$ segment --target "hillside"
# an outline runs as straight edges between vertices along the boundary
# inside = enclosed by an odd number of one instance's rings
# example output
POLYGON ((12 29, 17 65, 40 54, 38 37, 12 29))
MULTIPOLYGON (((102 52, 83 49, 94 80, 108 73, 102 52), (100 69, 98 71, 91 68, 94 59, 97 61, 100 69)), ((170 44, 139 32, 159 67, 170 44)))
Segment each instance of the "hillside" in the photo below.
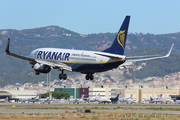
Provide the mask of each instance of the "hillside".
MULTIPOLYGON (((37 28, 34 29, 16 30, 9 29, 5 30, 0 30, 0 60, 1 58, 0 67, 0 84, 4 81, 16 81, 18 80, 23 82, 25 78, 28 82, 39 81, 46 79, 46 74, 39 77, 31 75, 31 71, 33 74, 33 70, 27 61, 12 57, 5 54, 5 49, 8 38, 11 38, 10 51, 24 55, 29 55, 30 51, 37 48, 44 47, 50 47, 74 49, 89 50, 94 50, 99 51, 103 50, 111 45, 114 40, 116 33, 102 33, 96 34, 82 35, 72 31, 56 26, 49 26, 45 27, 37 28)), ((180 33, 175 33, 159 35, 138 33, 134 34, 130 33, 127 38, 127 42, 125 52, 128 55, 132 55, 127 53, 137 50, 142 51, 147 51, 151 48, 167 48, 169 49, 172 43, 176 43, 174 47, 173 52, 180 54, 180 48, 178 47, 180 44, 180 33)), ((135 51, 135 55, 143 55, 143 52, 139 52, 135 51)), ((146 54, 156 54, 157 50, 146 54)), ((56 79, 58 72, 57 71, 54 73, 56 79)), ((170 70, 173 72, 178 70, 170 70)), ((178 58, 172 58, 175 59, 180 59, 178 58)))

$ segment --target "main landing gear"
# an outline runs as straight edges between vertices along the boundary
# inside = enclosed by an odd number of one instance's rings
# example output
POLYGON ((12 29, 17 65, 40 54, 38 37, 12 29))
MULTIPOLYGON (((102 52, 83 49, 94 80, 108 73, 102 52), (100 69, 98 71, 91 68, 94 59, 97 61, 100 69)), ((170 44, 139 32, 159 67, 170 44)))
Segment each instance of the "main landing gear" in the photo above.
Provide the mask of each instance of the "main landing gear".
POLYGON ((88 79, 92 80, 94 79, 94 78, 93 74, 88 74, 85 76, 86 80, 90 80, 88 79))
POLYGON ((59 74, 59 79, 61 80, 62 79, 66 80, 67 78, 67 74, 62 73, 64 72, 62 69, 61 74, 59 74))
POLYGON ((41 74, 37 72, 34 74, 39 75, 41 74))

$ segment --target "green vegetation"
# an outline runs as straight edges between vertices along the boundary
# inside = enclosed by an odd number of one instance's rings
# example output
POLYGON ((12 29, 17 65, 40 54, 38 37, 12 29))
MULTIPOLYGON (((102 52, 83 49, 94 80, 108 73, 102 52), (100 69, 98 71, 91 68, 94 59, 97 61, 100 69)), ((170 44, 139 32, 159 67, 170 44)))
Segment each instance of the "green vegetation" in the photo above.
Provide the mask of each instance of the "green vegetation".
MULTIPOLYGON (((58 99, 65 98, 66 99, 70 97, 70 94, 67 92, 50 92, 52 93, 52 97, 56 98, 54 99, 58 99)), ((44 98, 49 97, 49 92, 46 93, 41 95, 41 98, 44 98)))
MULTIPOLYGON (((140 62, 136 62, 134 66, 137 68, 137 67, 142 65, 142 63, 143 63, 147 64, 144 66, 143 64, 143 69, 138 70, 134 71, 136 72, 136 78, 139 79, 143 79, 147 77, 157 76, 162 77, 171 73, 179 72, 180 70, 180 55, 175 53, 172 53, 170 57, 163 59, 147 61, 140 62)), ((161 55, 166 54, 168 50, 166 49, 159 49, 155 48, 157 49, 149 49, 146 51, 144 51, 141 49, 136 50, 128 53, 128 56, 141 55, 154 55, 156 54, 161 55)), ((132 76, 128 76, 125 74, 127 78, 133 78, 133 75, 132 76)), ((132 74, 133 74, 133 68, 129 70, 132 74)))

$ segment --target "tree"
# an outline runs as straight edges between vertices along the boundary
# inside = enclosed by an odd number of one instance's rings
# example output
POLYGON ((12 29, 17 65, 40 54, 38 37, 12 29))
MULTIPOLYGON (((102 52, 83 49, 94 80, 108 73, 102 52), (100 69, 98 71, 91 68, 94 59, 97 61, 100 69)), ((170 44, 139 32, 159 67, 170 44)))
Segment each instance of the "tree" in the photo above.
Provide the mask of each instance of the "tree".
MULTIPOLYGON (((54 99, 58 99, 65 98, 66 99, 70 97, 70 94, 67 92, 50 92, 52 93, 52 97, 56 98, 54 99)), ((49 92, 46 93, 41 95, 41 98, 44 98, 49 97, 49 92)))

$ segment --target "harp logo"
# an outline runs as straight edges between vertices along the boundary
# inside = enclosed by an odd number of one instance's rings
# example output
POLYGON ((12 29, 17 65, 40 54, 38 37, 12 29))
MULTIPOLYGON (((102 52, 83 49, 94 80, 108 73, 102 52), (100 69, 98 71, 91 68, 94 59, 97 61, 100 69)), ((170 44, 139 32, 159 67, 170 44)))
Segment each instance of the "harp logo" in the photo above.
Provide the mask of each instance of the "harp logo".
POLYGON ((125 36, 125 32, 126 30, 122 31, 119 31, 118 35, 117 36, 117 40, 118 42, 122 47, 124 50, 124 44, 125 36))

